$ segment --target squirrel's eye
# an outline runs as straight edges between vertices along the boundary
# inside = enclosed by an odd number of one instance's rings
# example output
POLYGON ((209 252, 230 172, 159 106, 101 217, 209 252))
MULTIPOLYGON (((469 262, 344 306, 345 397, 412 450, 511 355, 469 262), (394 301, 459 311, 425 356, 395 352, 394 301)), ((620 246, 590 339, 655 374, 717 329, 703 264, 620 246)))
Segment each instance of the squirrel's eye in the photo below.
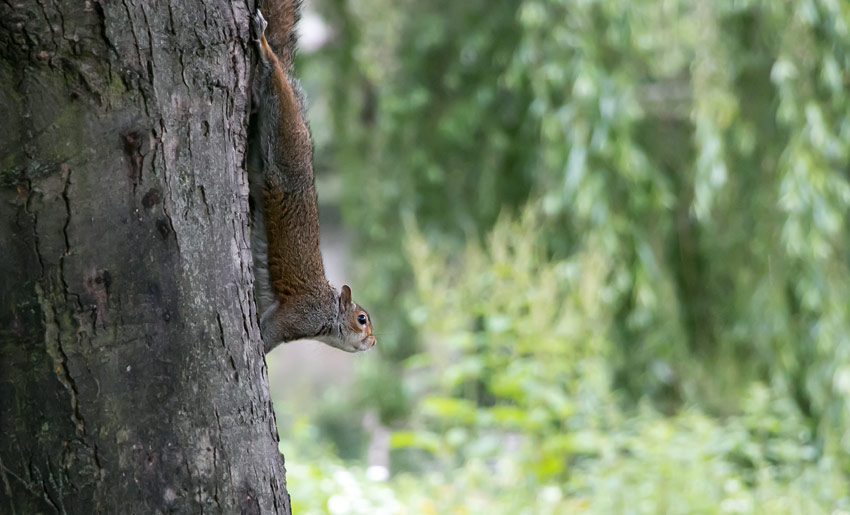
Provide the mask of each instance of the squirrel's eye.
POLYGON ((361 313, 361 314, 358 315, 357 318, 358 323, 362 325, 366 325, 367 321, 367 319, 366 315, 361 313))

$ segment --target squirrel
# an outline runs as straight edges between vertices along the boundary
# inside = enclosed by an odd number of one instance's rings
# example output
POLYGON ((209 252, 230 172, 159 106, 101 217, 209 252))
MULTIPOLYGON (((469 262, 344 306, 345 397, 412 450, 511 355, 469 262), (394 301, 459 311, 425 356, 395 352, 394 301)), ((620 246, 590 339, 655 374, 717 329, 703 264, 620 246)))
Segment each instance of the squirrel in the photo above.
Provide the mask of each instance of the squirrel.
POLYGON ((312 162, 313 152, 310 131, 305 118, 304 96, 297 81, 291 74, 296 38, 294 27, 297 22, 300 0, 277 0, 267 9, 271 22, 270 26, 258 9, 251 19, 251 36, 259 51, 259 64, 252 94, 254 109, 249 129, 249 178, 254 225, 252 231, 258 303, 262 312, 260 326, 266 354, 281 343, 302 339, 314 339, 348 352, 365 351, 377 344, 369 314, 352 299, 350 287, 345 285, 338 292, 326 279, 319 243, 319 220, 312 162))

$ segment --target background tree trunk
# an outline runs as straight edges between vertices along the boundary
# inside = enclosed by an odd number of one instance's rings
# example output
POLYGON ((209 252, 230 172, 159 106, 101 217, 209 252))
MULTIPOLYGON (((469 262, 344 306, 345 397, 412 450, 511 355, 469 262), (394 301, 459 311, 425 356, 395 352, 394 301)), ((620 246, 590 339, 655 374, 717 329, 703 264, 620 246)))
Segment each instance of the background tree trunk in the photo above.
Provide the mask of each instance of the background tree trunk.
POLYGON ((11 1, 0 4, 0 343, 0 513, 247 513, 290 512, 251 289, 252 273, 247 220, 247 182, 244 166, 250 64, 247 4, 223 1, 11 1))

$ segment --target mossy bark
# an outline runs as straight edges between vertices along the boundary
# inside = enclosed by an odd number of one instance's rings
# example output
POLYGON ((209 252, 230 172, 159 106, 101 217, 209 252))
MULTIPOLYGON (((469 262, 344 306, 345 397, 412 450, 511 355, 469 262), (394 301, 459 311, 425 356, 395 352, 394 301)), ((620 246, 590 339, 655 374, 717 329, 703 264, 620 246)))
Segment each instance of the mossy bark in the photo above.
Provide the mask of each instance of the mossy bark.
POLYGON ((13 0, 0 4, 0 376, 0 513, 290 513, 253 298, 245 164, 250 66, 248 4, 216 1, 149 2, 145 1, 13 0))

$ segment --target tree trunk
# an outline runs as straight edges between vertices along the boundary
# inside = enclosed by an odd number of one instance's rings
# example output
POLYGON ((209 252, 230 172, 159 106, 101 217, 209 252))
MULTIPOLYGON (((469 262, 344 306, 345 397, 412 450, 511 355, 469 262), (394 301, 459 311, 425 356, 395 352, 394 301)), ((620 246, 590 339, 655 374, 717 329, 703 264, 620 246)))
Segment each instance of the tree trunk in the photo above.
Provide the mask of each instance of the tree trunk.
POLYGON ((11 0, 0 5, 0 385, 0 513, 290 513, 253 298, 246 178, 244 163, 248 113, 249 56, 248 5, 220 0, 143 1, 11 0))

